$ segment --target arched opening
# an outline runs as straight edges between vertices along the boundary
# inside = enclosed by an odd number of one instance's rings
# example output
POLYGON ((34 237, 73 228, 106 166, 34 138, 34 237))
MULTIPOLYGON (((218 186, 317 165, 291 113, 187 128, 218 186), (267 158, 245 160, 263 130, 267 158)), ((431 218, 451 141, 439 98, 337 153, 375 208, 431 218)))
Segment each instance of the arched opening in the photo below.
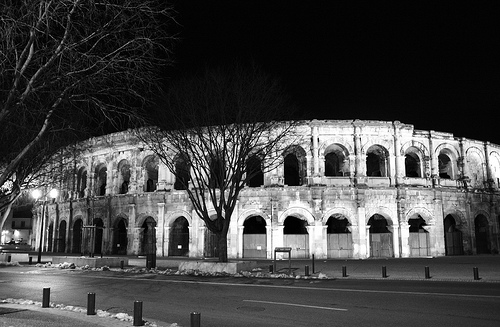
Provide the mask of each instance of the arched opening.
POLYGON ((266 226, 266 222, 264 218, 260 216, 251 216, 245 220, 244 224, 243 235, 243 257, 248 258, 267 258, 267 249, 266 226))
POLYGON ((284 184, 290 186, 298 186, 302 185, 305 181, 306 175, 306 153, 301 147, 297 146, 293 146, 288 150, 284 154, 284 184))
POLYGON ((169 256, 189 256, 189 223, 185 217, 178 217, 173 223, 170 229, 169 242, 169 256))
POLYGON ((485 186, 486 175, 485 172, 485 166, 483 157, 475 151, 471 151, 467 156, 466 170, 466 174, 470 179, 470 186, 474 188, 484 188, 485 186))
POLYGON ((410 150, 409 149, 405 155, 405 176, 408 177, 422 177, 422 171, 421 162, 419 156, 414 152, 410 152, 410 150))
POLYGON ((444 220, 445 240, 445 251, 446 255, 464 255, 463 246, 462 233, 456 226, 456 222, 452 215, 447 215, 444 220))
POLYGON ((100 254, 102 253, 103 243, 103 230, 104 226, 103 222, 101 218, 95 218, 93 221, 95 228, 93 232, 94 234, 94 249, 93 253, 96 254, 100 254))
POLYGON ((53 229, 54 225, 52 221, 49 226, 48 235, 47 251, 50 252, 54 251, 53 250, 53 239, 54 233, 53 229))
POLYGON ((254 155, 247 159, 246 165, 247 183, 248 187, 258 187, 264 185, 264 175, 262 171, 262 162, 260 158, 256 155, 254 155))
POLYGON ((176 179, 174 185, 174 189, 177 190, 185 190, 188 188, 190 177, 190 167, 187 160, 184 156, 177 156, 175 163, 175 169, 176 173, 175 175, 176 179))
POLYGON ((105 165, 106 164, 102 164, 96 167, 95 194, 98 196, 103 196, 106 194, 107 176, 107 169, 105 165))
POLYGON ((73 227, 72 248, 72 253, 82 253, 82 231, 83 223, 82 219, 78 219, 74 222, 73 227))
POLYGON ((387 150, 381 146, 377 145, 373 145, 367 150, 366 157, 366 175, 370 177, 388 177, 389 168, 388 165, 388 159, 389 155, 387 150))
POLYGON ((65 220, 62 220, 59 225, 59 233, 57 241, 57 252, 65 252, 66 250, 66 232, 67 224, 65 220))
POLYGON ((325 161, 324 174, 326 177, 330 177, 343 176, 348 175, 349 169, 347 159, 348 154, 346 149, 342 146, 338 144, 331 144, 325 151, 325 161))
POLYGON ((77 175, 77 193, 79 198, 81 198, 85 196, 85 190, 87 187, 87 172, 86 168, 82 167, 78 170, 77 175))
POLYGON ((157 157, 153 156, 147 156, 143 162, 144 176, 144 189, 143 187, 144 192, 154 192, 156 189, 158 181, 158 170, 159 162, 157 157))
POLYGON ((128 193, 130 181, 131 172, 130 171, 130 166, 129 162, 125 159, 119 162, 118 167, 118 171, 119 177, 118 175, 119 194, 124 194, 128 193))
POLYGON ((489 230, 489 224, 487 219, 484 215, 480 214, 475 219, 475 227, 476 249, 476 254, 486 254, 490 253, 489 230))
POLYGON ((211 188, 216 188, 220 189, 224 187, 226 176, 225 162, 219 156, 215 156, 210 162, 209 184, 211 188))
POLYGON ((448 151, 442 150, 438 156, 438 161, 439 177, 443 179, 455 179, 455 167, 453 162, 451 158, 451 154, 448 151))
POLYGON ((335 214, 330 216, 326 224, 327 226, 327 258, 349 258, 353 256, 353 248, 352 235, 348 227, 350 224, 347 218, 340 214, 335 214))
POLYGON ((127 234, 127 224, 126 220, 122 218, 123 219, 120 219, 114 230, 114 238, 113 253, 115 254, 119 254, 123 255, 127 254, 128 239, 127 234))
POLYGON ((151 255, 156 253, 156 224, 155 220, 151 217, 147 217, 141 227, 140 237, 141 239, 141 247, 139 252, 143 255, 151 255))
POLYGON ((409 228, 409 236, 410 256, 414 257, 423 256, 429 256, 430 252, 429 239, 429 233, 422 227, 426 225, 425 221, 420 215, 416 215, 416 216, 408 220, 409 228))
POLYGON ((392 234, 387 226, 390 226, 388 222, 384 216, 378 214, 374 214, 368 221, 370 238, 370 257, 393 257, 393 245, 392 234))
POLYGON ((307 223, 306 221, 292 216, 288 216, 284 221, 284 247, 292 247, 291 254, 291 258, 309 258, 309 237, 307 229, 307 223))

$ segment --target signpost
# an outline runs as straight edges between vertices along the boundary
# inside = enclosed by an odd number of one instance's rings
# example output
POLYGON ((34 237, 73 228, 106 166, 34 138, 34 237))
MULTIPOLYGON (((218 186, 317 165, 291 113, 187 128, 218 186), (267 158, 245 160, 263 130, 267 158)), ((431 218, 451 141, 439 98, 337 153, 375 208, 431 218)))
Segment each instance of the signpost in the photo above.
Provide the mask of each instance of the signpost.
POLYGON ((276 247, 274 250, 274 272, 276 272, 276 253, 279 252, 284 253, 288 253, 288 263, 289 269, 288 267, 289 273, 290 275, 291 273, 291 252, 292 248, 290 247, 276 247))

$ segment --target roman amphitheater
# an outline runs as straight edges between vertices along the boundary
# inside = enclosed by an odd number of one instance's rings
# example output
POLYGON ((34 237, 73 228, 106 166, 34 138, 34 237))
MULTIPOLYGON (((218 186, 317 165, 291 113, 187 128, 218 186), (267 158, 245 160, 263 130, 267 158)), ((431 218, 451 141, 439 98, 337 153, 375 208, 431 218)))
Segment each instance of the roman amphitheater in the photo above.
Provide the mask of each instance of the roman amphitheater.
MULTIPOLYGON (((397 122, 349 120, 303 121, 298 128, 306 141, 291 148, 283 154, 283 163, 271 172, 266 172, 253 179, 241 193, 238 205, 232 217, 228 240, 228 257, 233 258, 272 258, 276 247, 291 247, 291 258, 339 258, 408 257, 498 253, 499 246, 500 200, 499 186, 500 172, 500 145, 468 139, 443 132, 418 130, 412 125, 397 122)), ((93 253, 141 255, 155 251, 158 256, 214 257, 217 253, 214 236, 194 212, 187 194, 177 186, 175 179, 162 163, 136 141, 131 132, 121 132, 89 140, 90 147, 83 161, 74 163, 75 170, 74 179, 60 186, 61 192, 58 200, 48 205, 43 238, 44 250, 71 253, 86 253, 92 245, 93 253)), ((36 206, 31 244, 37 249, 39 244, 41 208, 36 206)))

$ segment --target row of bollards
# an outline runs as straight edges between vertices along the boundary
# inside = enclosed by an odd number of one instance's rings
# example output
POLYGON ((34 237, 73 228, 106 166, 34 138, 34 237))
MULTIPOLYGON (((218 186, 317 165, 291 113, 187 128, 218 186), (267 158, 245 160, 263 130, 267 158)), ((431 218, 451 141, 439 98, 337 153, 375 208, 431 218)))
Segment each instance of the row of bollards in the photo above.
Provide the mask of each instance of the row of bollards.
MULTIPOLYGON (((142 318, 142 307, 143 301, 134 301, 133 322, 133 326, 143 326, 145 322, 142 318)), ((96 294, 89 292, 87 298, 87 315, 96 315, 96 311, 95 307, 96 301, 96 294)), ((197 312, 191 312, 190 317, 190 327, 200 327, 201 321, 201 313, 197 312)), ((42 308, 50 308, 50 288, 43 288, 42 304, 42 308)))
MULTIPOLYGON (((477 267, 473 267, 473 274, 474 280, 480 280, 479 275, 478 269, 477 267)), ((431 277, 430 272, 430 268, 427 266, 424 267, 425 279, 430 279, 431 277)), ((387 268, 386 266, 382 266, 382 278, 386 278, 388 277, 387 272, 387 268)), ((348 277, 347 272, 347 268, 346 266, 342 266, 342 277, 348 277)), ((307 265, 305 271, 306 276, 308 276, 308 272, 309 268, 307 265)))

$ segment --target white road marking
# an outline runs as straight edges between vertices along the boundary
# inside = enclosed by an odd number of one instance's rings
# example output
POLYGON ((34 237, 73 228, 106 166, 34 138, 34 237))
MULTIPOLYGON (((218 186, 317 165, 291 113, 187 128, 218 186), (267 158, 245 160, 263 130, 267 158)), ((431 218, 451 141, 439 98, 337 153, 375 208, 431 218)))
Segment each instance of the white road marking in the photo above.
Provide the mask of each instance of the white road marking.
POLYGON ((279 305, 292 306, 308 308, 319 309, 328 310, 343 311, 347 311, 347 309, 328 307, 315 306, 298 304, 291 303, 273 302, 269 301, 249 300, 243 300, 243 302, 252 302, 256 303, 273 304, 279 305))

